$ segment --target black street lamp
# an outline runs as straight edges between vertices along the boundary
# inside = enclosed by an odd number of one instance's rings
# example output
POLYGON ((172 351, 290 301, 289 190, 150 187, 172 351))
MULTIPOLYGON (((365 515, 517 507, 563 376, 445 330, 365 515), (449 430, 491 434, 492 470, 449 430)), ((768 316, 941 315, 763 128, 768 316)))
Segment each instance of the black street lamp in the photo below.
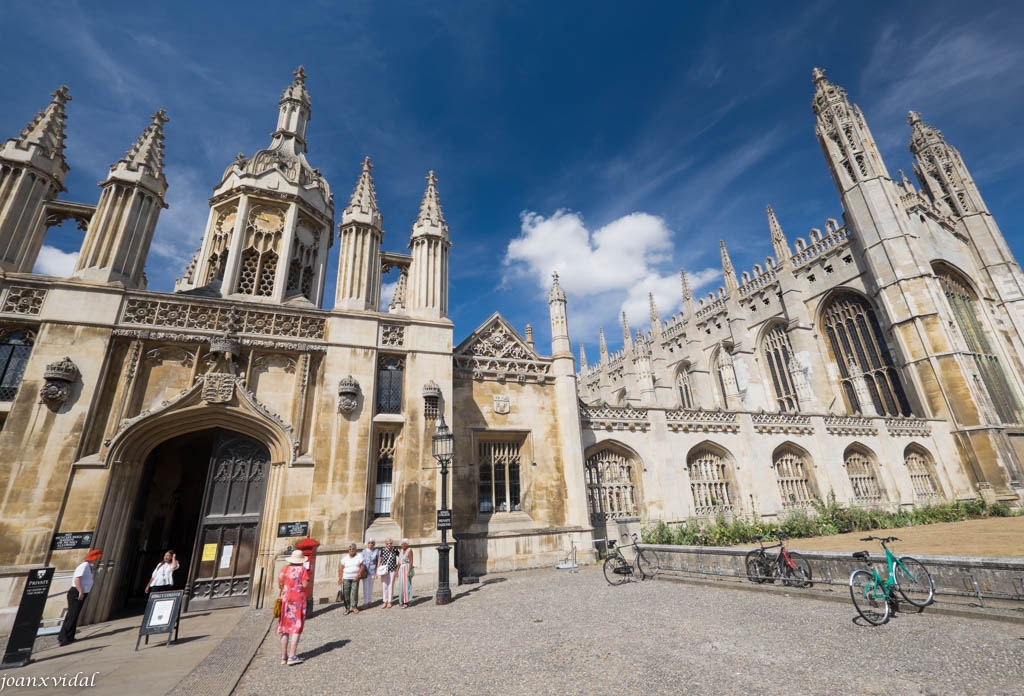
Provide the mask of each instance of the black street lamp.
POLYGON ((435 598, 436 604, 440 605, 450 603, 452 597, 449 579, 449 556, 450 548, 447 542, 447 530, 451 528, 452 516, 447 503, 447 479, 448 469, 453 457, 453 435, 445 422, 442 413, 437 431, 432 437, 432 455, 440 465, 441 481, 441 507, 437 514, 437 526, 441 531, 441 543, 438 547, 438 582, 435 598))

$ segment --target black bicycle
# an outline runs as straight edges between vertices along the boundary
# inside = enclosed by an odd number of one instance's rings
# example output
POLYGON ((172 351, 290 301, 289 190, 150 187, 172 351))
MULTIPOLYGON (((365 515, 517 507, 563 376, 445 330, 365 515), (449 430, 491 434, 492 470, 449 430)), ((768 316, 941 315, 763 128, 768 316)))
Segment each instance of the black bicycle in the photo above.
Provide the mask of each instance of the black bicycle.
POLYGON ((796 552, 788 551, 784 544, 787 535, 779 534, 779 543, 765 546, 763 541, 759 541, 760 548, 751 551, 746 555, 745 564, 748 579, 756 583, 774 582, 776 578, 780 578, 785 585, 792 587, 810 587, 812 583, 812 574, 810 564, 803 556, 796 552), (779 551, 778 555, 770 556, 766 551, 777 547, 779 551))
MULTIPOLYGON (((639 541, 637 534, 632 533, 632 543, 622 547, 616 548, 616 542, 612 539, 607 540, 609 554, 604 561, 603 570, 606 580, 613 585, 623 584, 638 572, 642 580, 655 577, 660 568, 660 563, 657 554, 651 549, 642 549, 638 547, 639 541), (626 561, 621 549, 635 546, 636 552, 632 563, 626 561)), ((628 538, 624 534, 622 538, 628 538)))

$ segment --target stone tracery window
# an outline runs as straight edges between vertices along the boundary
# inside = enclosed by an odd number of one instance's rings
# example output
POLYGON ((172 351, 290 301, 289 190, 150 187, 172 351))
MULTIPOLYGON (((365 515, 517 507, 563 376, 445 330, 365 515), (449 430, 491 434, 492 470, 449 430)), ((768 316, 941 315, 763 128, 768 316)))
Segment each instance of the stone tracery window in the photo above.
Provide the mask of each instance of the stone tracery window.
POLYGON ((630 458, 612 448, 604 448, 588 457, 585 464, 585 480, 587 488, 588 509, 593 524, 609 520, 619 520, 639 517, 634 464, 630 458))
POLYGON ((378 434, 378 450, 376 466, 374 512, 375 518, 392 516, 394 461, 396 448, 397 431, 383 431, 378 434))
POLYGON ((13 401, 18 389, 34 343, 34 335, 31 331, 17 329, 13 330, 7 330, 0 328, 0 402, 8 402, 13 401))
POLYGON ((925 502, 942 497, 941 488, 938 483, 935 473, 933 460, 927 451, 917 445, 911 445, 906 448, 904 461, 911 479, 915 500, 921 502, 925 502))
POLYGON ((851 292, 846 292, 838 295, 831 300, 825 310, 823 320, 831 354, 840 372, 840 381, 846 397, 853 410, 861 412, 862 408, 857 396, 854 379, 863 376, 876 411, 882 415, 910 415, 910 408, 875 312, 865 299, 851 292), (851 363, 856 366, 857 374, 851 372, 851 363))
POLYGON ((289 265, 287 287, 287 293, 291 294, 296 292, 300 293, 309 300, 313 300, 313 285, 317 258, 319 251, 319 245, 316 239, 315 232, 308 223, 302 220, 297 227, 293 244, 289 265))
POLYGON ((784 325, 778 324, 766 332, 762 341, 762 353, 767 364, 778 406, 779 412, 793 412, 799 410, 799 403, 795 387, 790 371, 790 362, 792 358, 793 352, 788 333, 784 325))
POLYGON ((694 408, 693 403, 689 366, 682 366, 677 373, 675 382, 680 401, 680 407, 684 409, 690 409, 694 408))
POLYGON ((236 210, 232 209, 219 215, 214 227, 214 231, 207 263, 206 274, 202 284, 208 284, 216 280, 223 280, 230 243, 232 237, 236 216, 236 210))
POLYGON ((687 467, 695 513, 698 516, 711 516, 733 511, 733 494, 731 487, 727 461, 718 453, 707 447, 699 447, 687 457, 687 467))
POLYGON ((971 357, 998 418, 1004 424, 1021 423, 1021 413, 1018 399, 994 350, 982 323, 983 309, 965 280, 948 268, 940 268, 936 273, 964 342, 967 351, 971 357))
POLYGON ((401 413, 402 405, 404 359, 392 356, 384 356, 379 359, 378 366, 377 399, 376 398, 377 413, 396 414, 401 413))
POLYGON ((521 511, 521 459, 522 439, 510 440, 486 440, 478 443, 478 491, 479 513, 521 511))
POLYGON ((885 498, 883 490, 878 481, 877 474, 873 460, 868 453, 857 447, 849 447, 846 452, 844 458, 844 465, 854 493, 854 502, 859 505, 875 505, 881 503, 885 498))
POLYGON ((241 257, 237 287, 237 293, 266 297, 272 296, 279 258, 278 254, 284 225, 284 213, 279 209, 267 206, 255 206, 250 213, 245 232, 245 244, 241 257))
POLYGON ((809 469, 810 463, 802 452, 791 446, 783 446, 776 451, 773 458, 773 466, 782 503, 784 509, 810 508, 816 500, 810 478, 809 469))

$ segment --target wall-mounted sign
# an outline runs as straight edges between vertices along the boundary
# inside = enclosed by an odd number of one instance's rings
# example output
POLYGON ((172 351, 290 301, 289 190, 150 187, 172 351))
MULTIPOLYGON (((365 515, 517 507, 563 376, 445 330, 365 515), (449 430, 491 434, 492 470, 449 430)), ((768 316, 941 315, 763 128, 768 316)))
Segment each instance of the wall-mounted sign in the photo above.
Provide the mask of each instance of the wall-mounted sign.
POLYGON ((32 569, 28 574, 22 596, 2 661, 2 667, 25 666, 29 661, 55 568, 32 569))
POLYGON ((91 530, 86 532, 61 532, 54 535, 51 546, 51 550, 61 550, 84 549, 91 548, 94 534, 91 530))
POLYGON ((452 529, 452 511, 449 509, 441 509, 437 511, 437 529, 452 529))
POLYGON ((211 544, 203 544, 201 560, 203 562, 214 561, 216 558, 217 546, 216 542, 211 544))
POLYGON ((309 521, 297 521, 295 522, 283 522, 278 524, 277 538, 296 537, 307 537, 309 534, 309 521))

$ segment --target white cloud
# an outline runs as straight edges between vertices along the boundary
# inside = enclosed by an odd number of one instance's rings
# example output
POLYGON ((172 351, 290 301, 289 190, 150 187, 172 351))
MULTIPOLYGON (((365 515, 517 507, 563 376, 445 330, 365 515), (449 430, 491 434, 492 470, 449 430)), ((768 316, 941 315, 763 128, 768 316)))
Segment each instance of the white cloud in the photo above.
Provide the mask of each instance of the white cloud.
MULTIPOLYGON (((649 325, 649 293, 653 293, 662 320, 676 312, 681 304, 681 284, 678 269, 670 268, 673 256, 672 232, 661 217, 639 212, 621 217, 594 231, 588 230, 580 214, 561 209, 548 218, 530 211, 522 212, 520 235, 509 243, 504 260, 506 285, 517 279, 532 281, 541 293, 550 289, 552 271, 558 272, 560 284, 570 298, 570 325, 575 336, 586 341, 595 339, 598 327, 605 326, 610 339, 618 333, 610 328, 619 325, 621 313, 625 311, 632 327, 646 329, 649 325)), ((687 277, 694 292, 720 276, 720 270, 704 269, 687 277)))
POLYGON ((169 207, 161 213, 151 246, 146 270, 150 289, 161 291, 170 291, 176 279, 180 277, 203 237, 209 212, 208 198, 211 188, 199 170, 189 167, 169 165, 164 169, 169 185, 166 200, 169 207))
POLYGON ((67 277, 72 274, 79 252, 64 252, 54 247, 43 244, 41 248, 32 273, 58 277, 67 277))

